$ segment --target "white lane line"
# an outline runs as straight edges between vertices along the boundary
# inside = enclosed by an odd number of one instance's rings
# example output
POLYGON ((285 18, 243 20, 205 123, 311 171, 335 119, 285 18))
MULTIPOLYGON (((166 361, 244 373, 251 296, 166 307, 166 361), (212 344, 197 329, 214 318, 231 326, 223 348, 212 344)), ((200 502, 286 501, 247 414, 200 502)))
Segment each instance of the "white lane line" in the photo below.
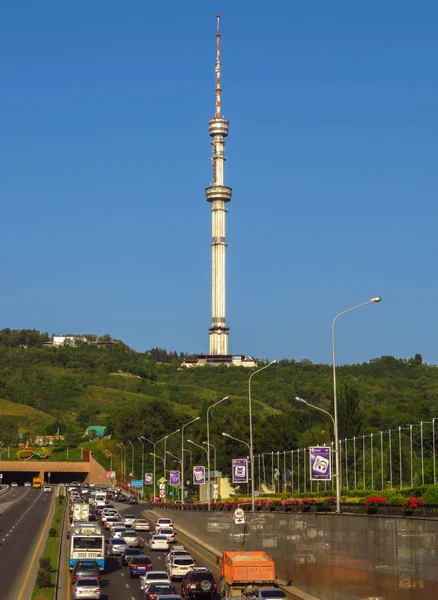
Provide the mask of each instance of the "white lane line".
POLYGON ((125 584, 128 589, 130 587, 128 583, 126 584, 125 584))
POLYGON ((121 576, 124 577, 124 573, 120 573, 121 576))

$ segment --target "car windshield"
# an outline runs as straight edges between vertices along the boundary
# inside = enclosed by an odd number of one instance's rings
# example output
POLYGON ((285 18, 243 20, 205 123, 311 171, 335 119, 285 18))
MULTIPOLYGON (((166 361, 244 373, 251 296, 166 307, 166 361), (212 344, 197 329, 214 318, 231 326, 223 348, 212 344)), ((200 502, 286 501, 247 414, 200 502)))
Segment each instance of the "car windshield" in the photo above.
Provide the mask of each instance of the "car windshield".
POLYGON ((171 519, 162 518, 164 519, 159 519, 158 522, 160 524, 165 524, 167 525, 172 523, 171 519))
POLYGON ((205 573, 192 573, 191 576, 191 581, 198 581, 196 582, 202 581, 206 579, 212 580, 213 578, 212 574, 208 572, 203 572, 205 573))
POLYGON ((93 578, 80 578, 77 582, 77 586, 80 587, 95 587, 100 585, 98 580, 93 578))
POLYGON ((160 531, 161 533, 166 534, 173 534, 173 530, 169 528, 161 528, 160 531))
POLYGON ((154 583, 149 586, 148 591, 148 592, 161 591, 165 591, 172 592, 173 590, 172 586, 169 584, 161 583, 154 583))
POLYGON ((286 598, 286 597, 285 593, 281 590, 260 590, 260 595, 264 598, 274 599, 279 598, 286 598))
POLYGON ((155 540, 159 540, 166 541, 167 539, 168 538, 164 535, 156 535, 151 539, 155 540))
POLYGON ((128 514, 123 517, 126 519, 134 519, 135 521, 136 517, 136 516, 131 514, 128 514))
POLYGON ((150 573, 146 576, 149 581, 156 580, 164 579, 168 579, 168 576, 166 572, 148 572, 150 573))
POLYGON ((117 539, 112 539, 109 541, 113 544, 111 545, 126 545, 126 542, 121 538, 115 538, 117 539))
POLYGON ((146 524, 147 522, 147 520, 145 519, 136 519, 136 524, 146 524))
POLYGON ((194 560, 190 558, 184 559, 186 558, 176 558, 173 562, 174 565, 183 566, 190 565, 194 564, 194 560))

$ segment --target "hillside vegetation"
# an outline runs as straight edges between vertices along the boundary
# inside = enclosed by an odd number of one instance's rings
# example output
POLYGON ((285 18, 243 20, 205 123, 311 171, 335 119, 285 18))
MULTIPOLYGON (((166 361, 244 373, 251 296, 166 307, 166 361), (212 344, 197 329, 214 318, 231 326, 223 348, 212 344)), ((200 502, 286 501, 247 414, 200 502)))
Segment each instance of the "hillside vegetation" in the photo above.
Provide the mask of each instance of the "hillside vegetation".
MULTIPOLYGON (((73 445, 83 440, 82 435, 87 425, 106 425, 113 442, 135 440, 141 435, 155 441, 199 415, 203 417, 212 401, 228 395, 230 400, 212 411, 212 442, 220 448, 219 467, 233 456, 246 453, 241 444, 222 440, 221 431, 248 440, 248 370, 243 368, 210 367, 183 369, 178 366, 181 356, 155 348, 144 353, 136 352, 120 341, 107 345, 88 343, 57 348, 42 346, 49 337, 36 331, 5 330, 0 332, 0 428, 0 440, 13 443, 19 432, 23 437, 60 432, 66 436, 66 443, 73 445)), ((340 436, 345 437, 431 419, 438 414, 438 368, 423 364, 419 354, 408 360, 384 357, 374 359, 368 363, 339 367, 339 402, 340 436)), ((252 384, 254 423, 254 442, 257 452, 300 447, 330 441, 332 437, 330 421, 322 414, 294 402, 296 394, 330 411, 332 404, 332 378, 330 365, 316 365, 308 361, 282 360, 254 378, 252 384)), ((187 429, 187 435, 198 443, 205 439, 205 417, 187 429)), ((179 435, 169 440, 168 449, 176 451, 179 435)), ((200 451, 193 447, 195 457, 203 456, 200 451)), ((93 343, 95 336, 86 336, 93 343)))

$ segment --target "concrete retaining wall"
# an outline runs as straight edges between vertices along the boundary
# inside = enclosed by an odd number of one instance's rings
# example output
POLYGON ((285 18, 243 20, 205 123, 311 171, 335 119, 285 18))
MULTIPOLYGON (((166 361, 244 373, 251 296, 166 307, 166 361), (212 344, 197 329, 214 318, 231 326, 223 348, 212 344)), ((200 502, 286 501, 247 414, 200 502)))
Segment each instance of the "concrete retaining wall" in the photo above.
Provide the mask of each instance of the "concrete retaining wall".
POLYGON ((219 550, 231 549, 264 550, 275 558, 279 578, 292 580, 299 588, 324 600, 427 600, 438 597, 438 560, 437 556, 438 524, 435 520, 366 516, 278 513, 245 513, 246 525, 235 525, 232 512, 212 511, 185 511, 155 508, 161 515, 173 518, 177 528, 178 524, 219 550))

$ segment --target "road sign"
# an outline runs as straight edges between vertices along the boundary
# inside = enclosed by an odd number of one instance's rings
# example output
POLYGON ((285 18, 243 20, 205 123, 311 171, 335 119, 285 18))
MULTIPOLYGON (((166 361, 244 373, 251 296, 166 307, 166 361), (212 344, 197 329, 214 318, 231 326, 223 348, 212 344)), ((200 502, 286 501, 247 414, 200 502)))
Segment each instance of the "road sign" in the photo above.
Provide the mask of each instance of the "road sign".
POLYGON ((234 511, 234 516, 235 524, 243 524, 245 521, 244 510, 241 508, 236 508, 234 511))
POLYGON ((132 477, 134 476, 132 472, 130 474, 129 472, 129 477, 133 478, 132 477))
POLYGON ((165 490, 165 483, 160 483, 159 485, 159 489, 161 490, 165 490))
POLYGON ((254 496, 256 497, 260 496, 258 495, 260 494, 258 490, 254 490, 254 496))
POLYGON ((217 484, 213 484, 213 498, 215 501, 218 497, 218 491, 219 485, 217 484))
POLYGON ((131 487, 140 488, 142 488, 143 484, 142 480, 131 480, 131 487))
POLYGON ((159 480, 160 483, 163 484, 167 481, 166 480, 164 477, 161 477, 159 480))
POLYGON ((165 490, 163 489, 162 488, 159 492, 159 496, 162 498, 166 497, 165 496, 165 490))

